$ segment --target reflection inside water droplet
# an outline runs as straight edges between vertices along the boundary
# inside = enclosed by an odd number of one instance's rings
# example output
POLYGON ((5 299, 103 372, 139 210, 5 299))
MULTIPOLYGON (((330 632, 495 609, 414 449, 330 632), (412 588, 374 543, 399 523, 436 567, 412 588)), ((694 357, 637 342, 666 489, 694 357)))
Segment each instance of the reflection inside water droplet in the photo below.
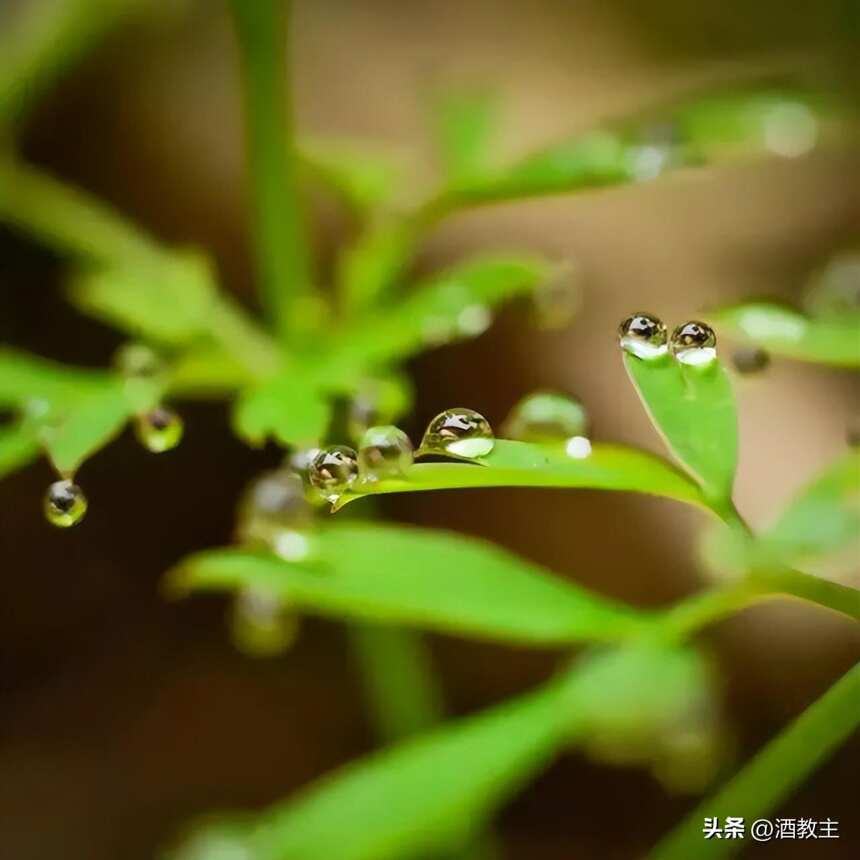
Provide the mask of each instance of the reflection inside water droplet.
POLYGON ((375 480, 402 476, 413 463, 413 449, 412 444, 405 432, 391 424, 369 428, 362 437, 358 454, 360 474, 364 480, 375 480))
POLYGON ((574 459, 585 459, 591 455, 592 451, 592 445, 590 440, 583 436, 575 436, 567 440, 565 447, 565 451, 568 456, 574 459))
POLYGON ((161 453, 174 449, 180 442, 184 433, 184 425, 182 419, 173 411, 165 407, 158 407, 136 417, 134 426, 137 438, 146 449, 154 453, 161 453))
POLYGON ((49 486, 44 498, 43 506, 45 517, 52 525, 62 528, 72 527, 82 521, 87 511, 88 502, 81 488, 70 480, 61 480, 53 483, 49 486))
POLYGON ((699 367, 708 365, 716 359, 716 336, 712 328, 704 323, 697 321, 689 321, 677 327, 672 335, 671 346, 673 354, 678 361, 686 365, 699 367))
POLYGON ((495 441, 491 426, 485 418, 473 410, 465 408, 453 408, 439 414, 430 422, 422 440, 421 453, 447 453, 466 458, 474 458, 485 456, 493 449, 495 441))
POLYGON ((525 397, 514 407, 503 425, 503 435, 509 438, 529 442, 555 442, 584 434, 587 424, 587 413, 582 404, 573 398, 552 392, 536 392, 525 397))
POLYGON ((329 502, 335 503, 343 492, 348 490, 358 477, 358 457, 354 449, 346 446, 333 446, 322 450, 318 453, 311 464, 309 471, 309 481, 311 485, 320 491, 329 502))
POLYGON ((668 350, 667 341, 667 330, 665 325, 658 317, 641 312, 632 315, 623 321, 619 327, 619 343, 623 350, 639 358, 648 360, 658 358, 666 354, 668 350))

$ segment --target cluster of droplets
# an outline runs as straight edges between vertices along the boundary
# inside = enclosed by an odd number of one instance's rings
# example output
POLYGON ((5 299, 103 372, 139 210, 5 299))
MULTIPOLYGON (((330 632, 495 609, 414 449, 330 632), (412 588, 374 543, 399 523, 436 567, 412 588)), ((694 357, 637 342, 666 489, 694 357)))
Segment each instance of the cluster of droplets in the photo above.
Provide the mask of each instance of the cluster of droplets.
POLYGON ((658 359, 670 352, 678 362, 688 366, 703 367, 711 365, 717 357, 716 337, 712 328, 705 323, 693 320, 678 326, 669 339, 667 327, 660 319, 652 315, 640 312, 632 315, 623 321, 619 328, 619 342, 623 350, 639 359, 650 360, 658 359))
MULTIPOLYGON (((180 416, 170 408, 159 405, 135 415, 133 424, 135 435, 142 446, 152 453, 162 453, 173 449, 180 443, 184 432, 184 425, 180 416)), ((121 346, 114 355, 113 364, 125 385, 128 396, 132 399, 143 386, 150 385, 164 375, 165 369, 164 364, 156 352, 144 344, 133 342, 121 346)), ((62 528, 69 528, 81 522, 87 512, 88 502, 82 489, 67 475, 49 486, 42 501, 46 519, 53 525, 62 528)), ((43 425, 59 418, 50 414, 50 404, 40 401, 35 401, 28 406, 29 418, 43 425)))

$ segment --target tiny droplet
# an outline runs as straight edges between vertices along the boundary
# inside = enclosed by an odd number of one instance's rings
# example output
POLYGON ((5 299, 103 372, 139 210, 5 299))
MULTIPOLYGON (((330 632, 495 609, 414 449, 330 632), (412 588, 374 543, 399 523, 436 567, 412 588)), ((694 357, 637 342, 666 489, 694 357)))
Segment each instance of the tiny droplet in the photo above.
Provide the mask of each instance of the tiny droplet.
POLYGON ((355 450, 346 446, 334 446, 320 450, 311 464, 309 471, 309 483, 321 492, 328 501, 334 503, 342 493, 348 490, 358 477, 358 457, 355 450))
POLYGON ((275 534, 271 542, 271 546, 275 554, 286 561, 297 562, 306 560, 312 556, 312 542, 310 537, 306 532, 290 529, 282 529, 275 534))
POLYGON ((402 476, 413 463, 413 446, 407 434, 402 430, 392 425, 370 427, 362 436, 358 453, 360 473, 364 480, 375 480, 402 476))
POLYGON ((494 446, 495 440, 491 426, 485 418, 473 410, 465 408, 451 408, 436 416, 427 427, 420 447, 421 453, 447 453, 466 458, 475 458, 487 455, 494 446))
POLYGON ((285 605, 284 601, 276 594, 265 588, 257 587, 248 587, 239 591, 234 601, 231 614, 230 625, 233 642, 239 650, 250 656, 259 657, 275 656, 284 652, 295 642, 298 633, 299 617, 285 605))
POLYGON ((131 379, 150 379, 156 377, 164 372, 164 365, 162 360, 152 348, 140 342, 129 342, 120 346, 114 354, 112 363, 116 370, 125 377, 131 379))
POLYGON ((163 453, 176 447, 181 441, 184 431, 184 425, 182 419, 173 411, 165 407, 160 406, 138 416, 135 421, 135 430, 137 438, 146 449, 154 453, 163 453))
POLYGON ((571 437, 567 441, 565 447, 566 454, 573 459, 586 459, 592 454, 592 445, 590 440, 586 437, 579 435, 571 437))
POLYGON ((665 324, 657 317, 644 313, 636 313, 624 320, 619 327, 619 343, 623 350, 641 359, 654 359, 664 355, 668 352, 667 341, 667 330, 665 324))
POLYGON ((716 337, 712 328, 706 324, 698 321, 689 321, 676 328, 672 335, 671 346, 673 354, 678 361, 686 365, 699 367, 711 364, 716 358, 716 337))
POLYGON ((587 413, 580 401, 565 395, 549 392, 536 392, 525 397, 514 407, 506 420, 503 428, 504 434, 507 438, 530 442, 555 442, 584 434, 587 424, 587 413))
POLYGON ((81 488, 70 480, 59 480, 49 486, 44 498, 44 511, 46 518, 52 525, 63 528, 71 527, 81 522, 87 512, 88 502, 81 488))
POLYGON ((739 374, 749 375, 761 372, 766 369, 770 362, 770 356, 768 352, 760 347, 754 346, 744 346, 735 350, 732 356, 733 365, 739 374))

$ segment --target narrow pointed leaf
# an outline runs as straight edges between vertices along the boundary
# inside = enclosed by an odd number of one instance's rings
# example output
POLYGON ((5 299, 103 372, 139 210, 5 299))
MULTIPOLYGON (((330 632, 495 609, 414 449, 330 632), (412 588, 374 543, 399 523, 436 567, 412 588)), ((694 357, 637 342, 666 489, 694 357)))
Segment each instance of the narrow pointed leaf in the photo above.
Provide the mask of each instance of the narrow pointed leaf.
POLYGON ((690 480, 664 461, 648 453, 617 445, 594 444, 589 456, 580 459, 567 455, 564 445, 542 445, 498 439, 490 454, 467 463, 416 463, 400 478, 359 485, 342 497, 339 506, 369 494, 486 487, 585 488, 638 492, 669 498, 696 505, 705 506, 701 492, 690 480))
POLYGON ((625 636, 638 629, 645 616, 557 578, 541 568, 489 544, 447 533, 410 528, 345 522, 325 529, 313 537, 316 555, 313 562, 289 563, 271 555, 238 550, 224 550, 205 553, 187 559, 168 579, 168 589, 179 594, 192 590, 231 590, 254 584, 274 590, 296 607, 327 616, 349 616, 383 623, 415 626, 494 639, 544 645, 586 640, 606 641, 625 636))
POLYGON ((701 484, 706 496, 717 504, 730 501, 738 455, 737 421, 734 395, 728 375, 717 359, 706 367, 687 367, 667 356, 653 360, 643 360, 625 353, 624 362, 630 377, 654 425, 675 457, 701 484))
POLYGON ((577 729, 572 693, 564 679, 473 717, 454 722, 416 740, 409 741, 372 756, 325 779, 296 798, 264 814, 246 843, 252 860, 316 860, 329 856, 344 860, 415 860, 454 851, 468 841, 502 802, 549 761, 558 746, 577 729))
POLYGON ((301 445, 319 442, 324 436, 330 417, 330 407, 318 389, 302 375, 285 372, 257 386, 243 390, 234 408, 233 421, 236 432, 253 445, 262 445, 269 437, 284 445, 301 445))
POLYGON ((767 817, 828 758, 860 725, 860 663, 856 665, 767 746, 718 793, 701 804, 649 854, 650 860, 715 860, 735 854, 744 844, 733 840, 703 838, 703 824, 706 817, 717 817, 723 822, 727 816, 741 817, 749 824, 760 817, 767 817))
POLYGON ((860 367, 860 314, 847 314, 842 318, 817 318, 806 316, 795 310, 771 303, 759 302, 726 307, 715 311, 710 316, 731 336, 753 342, 775 354, 801 360, 842 367, 860 367))

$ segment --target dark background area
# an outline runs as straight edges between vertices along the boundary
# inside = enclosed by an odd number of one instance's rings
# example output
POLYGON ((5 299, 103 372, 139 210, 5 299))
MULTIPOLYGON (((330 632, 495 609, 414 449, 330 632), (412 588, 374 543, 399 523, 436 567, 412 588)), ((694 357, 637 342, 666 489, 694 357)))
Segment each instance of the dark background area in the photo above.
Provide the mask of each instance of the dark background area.
MULTIPOLYGON (((149 457, 127 433, 81 470, 91 505, 85 525, 68 533, 52 530, 40 516, 41 494, 53 477, 46 463, 35 465, 0 482, 0 856, 14 860, 144 860, 198 812, 265 805, 373 746, 341 626, 308 620, 294 650, 279 659, 254 661, 233 650, 224 621, 227 602, 211 597, 170 605, 158 595, 160 574, 188 552, 229 542, 236 496, 254 474, 277 461, 273 452, 251 452, 231 436, 225 405, 180 404, 188 432, 183 446, 164 457, 149 457)), ((350 0, 299 1, 295 29, 299 125, 311 133, 378 138, 419 165, 431 164, 421 103, 430 87, 460 82, 498 86, 505 106, 500 158, 710 83, 789 75, 851 91, 849 4, 635 3, 350 0)), ((521 309, 512 308, 479 340, 429 353, 413 366, 420 402, 406 427, 415 439, 429 417, 448 405, 469 405, 499 424, 516 399, 537 386, 578 393, 593 414, 594 436, 660 449, 616 358, 615 325, 640 306, 677 322, 706 305, 752 294, 796 299, 809 268, 860 233, 857 152, 842 149, 792 161, 759 161, 706 170, 645 186, 485 209, 455 218, 431 237, 419 266, 432 269, 474 249, 515 246, 576 259, 583 269, 584 310, 571 328, 556 333, 534 332, 521 309)), ((226 286, 253 303, 246 239, 235 50, 221 3, 201 2, 133 22, 114 35, 43 103, 28 126, 23 149, 33 161, 105 197, 170 243, 203 245, 216 255, 226 286)), ((488 537, 587 586, 641 606, 662 606, 702 586, 696 550, 701 518, 669 502, 596 492, 476 491, 394 497, 384 507, 389 517, 488 537)), ((706 637, 725 678, 725 701, 743 762, 860 657, 857 627, 813 607, 781 603, 757 608, 714 628, 706 637)), ((695 800, 670 796, 645 772, 594 766, 577 753, 564 757, 505 810, 499 825, 514 860, 639 857, 695 800)), ((761 523, 841 448, 847 418, 859 408, 857 384, 846 374, 778 361, 762 378, 738 381, 743 445, 738 505, 753 523, 761 523)), ((0 341, 80 365, 105 365, 121 338, 77 313, 61 299, 62 264, 24 238, 0 231, 0 341)), ((433 636, 433 648, 454 715, 469 712, 535 684, 550 672, 559 656, 433 636)), ((857 791, 860 743, 855 737, 779 812, 783 816, 839 819, 841 841, 761 845, 748 853, 761 858, 857 857, 860 844, 857 791)), ((327 206, 318 205, 318 242, 325 258, 344 228, 327 206)))

